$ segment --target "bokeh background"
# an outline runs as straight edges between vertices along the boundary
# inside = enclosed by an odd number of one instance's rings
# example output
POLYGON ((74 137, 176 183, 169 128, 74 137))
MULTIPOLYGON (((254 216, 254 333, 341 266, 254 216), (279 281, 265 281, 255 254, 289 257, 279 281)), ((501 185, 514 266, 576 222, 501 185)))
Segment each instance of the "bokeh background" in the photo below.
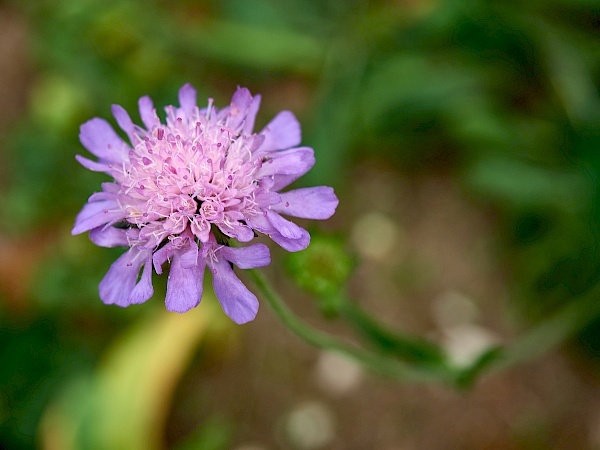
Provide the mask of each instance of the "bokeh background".
MULTIPOLYGON (((246 449, 571 449, 600 448, 600 267, 598 189, 600 169, 600 2, 593 0, 385 0, 225 0, 221 1, 111 0, 9 0, 0 3, 0 449, 246 449), (303 143, 314 147, 318 164, 298 185, 332 185, 341 199, 337 214, 325 223, 309 224, 314 247, 349 260, 348 294, 391 327, 426 337, 442 345, 457 365, 468 363, 489 345, 512 343, 533 327, 544 324, 524 348, 519 365, 485 374, 465 392, 440 384, 395 382, 373 374, 336 355, 312 348, 281 326, 264 301, 256 321, 238 328, 227 320, 208 291, 200 307, 184 316, 164 312, 164 278, 154 277, 157 294, 145 305, 122 309, 101 304, 96 286, 121 249, 98 249, 84 236, 69 235, 76 213, 105 178, 79 167, 73 156, 85 151, 78 142, 78 126, 95 115, 110 119, 110 104, 119 103, 136 116, 137 98, 149 94, 160 107, 176 102, 178 89, 188 81, 199 90, 198 100, 213 97, 217 106, 225 106, 238 84, 264 96, 257 124, 262 127, 281 109, 293 110, 303 125, 303 143)), ((266 272, 291 308, 311 324, 352 340, 344 322, 321 314, 325 307, 310 296, 311 271, 302 257, 290 258, 272 244, 273 264, 266 272)))

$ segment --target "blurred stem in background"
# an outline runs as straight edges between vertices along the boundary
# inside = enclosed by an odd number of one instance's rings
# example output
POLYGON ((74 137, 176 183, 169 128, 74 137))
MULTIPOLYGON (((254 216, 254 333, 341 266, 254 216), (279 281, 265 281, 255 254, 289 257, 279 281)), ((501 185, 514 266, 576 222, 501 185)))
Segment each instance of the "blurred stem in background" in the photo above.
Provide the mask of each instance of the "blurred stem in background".
POLYGON ((441 347, 420 337, 401 334, 397 331, 393 331, 341 294, 333 301, 337 304, 339 317, 349 323, 373 350, 368 350, 351 345, 342 340, 314 328, 296 316, 275 291, 266 278, 258 269, 252 269, 248 274, 283 325, 308 343, 322 349, 339 352, 372 371, 405 382, 426 382, 437 381, 452 384, 459 388, 469 387, 486 371, 503 369, 535 359, 554 348, 592 322, 600 313, 599 288, 564 306, 513 341, 500 346, 492 346, 466 367, 453 367, 441 347))
MULTIPOLYGON (((413 365, 386 357, 376 352, 367 351, 348 344, 339 339, 328 334, 317 330, 297 317, 273 289, 261 272, 257 270, 251 270, 247 272, 281 322, 290 330, 310 344, 322 349, 336 351, 352 359, 375 372, 399 380, 417 382, 443 381, 447 376, 447 371, 444 365, 440 364, 425 370, 415 364, 413 365)), ((416 345, 397 337, 396 340, 404 353, 419 354, 423 351, 416 345)), ((379 339, 379 335, 373 335, 373 339, 379 339)))

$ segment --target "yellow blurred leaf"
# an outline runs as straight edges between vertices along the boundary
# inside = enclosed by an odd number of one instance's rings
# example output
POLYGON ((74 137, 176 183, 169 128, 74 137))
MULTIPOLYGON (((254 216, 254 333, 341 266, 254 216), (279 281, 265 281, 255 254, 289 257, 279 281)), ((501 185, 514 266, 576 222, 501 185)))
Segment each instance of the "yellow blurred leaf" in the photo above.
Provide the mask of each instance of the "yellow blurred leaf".
POLYGON ((108 449, 113 450, 151 450, 163 448, 164 426, 173 392, 201 339, 208 332, 231 326, 221 312, 216 311, 216 299, 206 299, 211 293, 206 292, 201 307, 182 315, 160 311, 154 312, 137 322, 114 342, 105 355, 90 383, 78 379, 69 385, 62 397, 48 409, 42 422, 41 437, 43 448, 50 450, 108 449))

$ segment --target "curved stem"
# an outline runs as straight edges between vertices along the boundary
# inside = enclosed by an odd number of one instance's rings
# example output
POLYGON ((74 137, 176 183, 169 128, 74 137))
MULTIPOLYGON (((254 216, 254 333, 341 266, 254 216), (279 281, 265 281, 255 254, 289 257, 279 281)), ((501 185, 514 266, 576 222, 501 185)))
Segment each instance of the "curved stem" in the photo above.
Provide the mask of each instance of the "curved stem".
POLYGON ((590 291, 580 299, 568 303, 537 325, 533 327, 530 331, 510 345, 506 347, 497 365, 498 369, 505 368, 540 356, 560 344, 597 319, 600 314, 600 302, 597 298, 600 294, 600 285, 590 291))
POLYGON ((409 336, 390 329, 377 319, 361 308, 356 302, 347 299, 340 304, 339 313, 369 344, 383 352, 397 357, 409 363, 422 366, 443 368, 447 370, 447 359, 445 354, 439 346, 422 338, 409 336))
POLYGON ((480 356, 472 365, 462 369, 457 378, 457 385, 462 386, 467 386, 473 383, 483 371, 497 371, 509 368, 518 364, 535 359, 555 348, 597 319, 600 314, 600 302, 597 298, 600 294, 600 284, 593 289, 589 291, 582 297, 563 306, 509 344, 492 348, 480 356))
POLYGON ((453 378, 452 373, 445 370, 434 371, 430 368, 422 369, 350 345, 326 333, 315 329, 296 316, 273 289, 265 277, 256 269, 246 271, 281 322, 299 337, 316 347, 341 353, 372 370, 386 376, 403 381, 420 382, 441 381, 452 382, 453 378))
MULTIPOLYGON (((353 346, 335 337, 314 328, 297 317, 278 295, 264 276, 257 269, 246 271, 281 322, 300 338, 316 347, 341 353, 373 371, 398 380, 412 382, 445 382, 459 388, 470 387, 484 371, 495 371, 505 369, 541 356, 554 348, 596 319, 600 314, 600 303, 597 299, 600 294, 600 285, 588 292, 580 299, 570 302, 509 344, 490 348, 470 365, 465 367, 451 367, 441 360, 434 364, 425 364, 421 361, 402 362, 392 357, 353 346)), ((404 344, 408 343, 410 348, 394 349, 393 353, 402 358, 402 352, 412 352, 421 348, 421 343, 396 334, 379 324, 374 318, 362 313, 359 309, 350 307, 343 315, 364 332, 370 334, 369 339, 382 338, 379 346, 404 344)), ((435 347, 435 352, 428 356, 424 360, 436 362, 438 357, 444 354, 435 347)))

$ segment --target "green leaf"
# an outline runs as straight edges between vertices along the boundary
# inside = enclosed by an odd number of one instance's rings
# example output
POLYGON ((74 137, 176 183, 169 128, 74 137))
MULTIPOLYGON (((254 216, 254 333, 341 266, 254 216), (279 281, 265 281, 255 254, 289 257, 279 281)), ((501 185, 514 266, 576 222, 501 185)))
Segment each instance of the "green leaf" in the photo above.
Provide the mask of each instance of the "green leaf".
POLYGON ((283 70, 301 73, 317 73, 321 66, 323 58, 323 45, 317 38, 309 35, 279 28, 269 28, 222 20, 211 20, 199 26, 182 30, 183 36, 182 43, 190 53, 204 57, 208 56, 220 61, 241 66, 247 66, 257 69, 283 70))
POLYGON ((514 159, 490 156, 482 159, 465 173, 465 180, 468 186, 480 195, 484 195, 499 202, 514 207, 535 207, 556 208, 569 211, 577 211, 588 206, 591 194, 591 185, 584 175, 574 170, 556 170, 514 159))

